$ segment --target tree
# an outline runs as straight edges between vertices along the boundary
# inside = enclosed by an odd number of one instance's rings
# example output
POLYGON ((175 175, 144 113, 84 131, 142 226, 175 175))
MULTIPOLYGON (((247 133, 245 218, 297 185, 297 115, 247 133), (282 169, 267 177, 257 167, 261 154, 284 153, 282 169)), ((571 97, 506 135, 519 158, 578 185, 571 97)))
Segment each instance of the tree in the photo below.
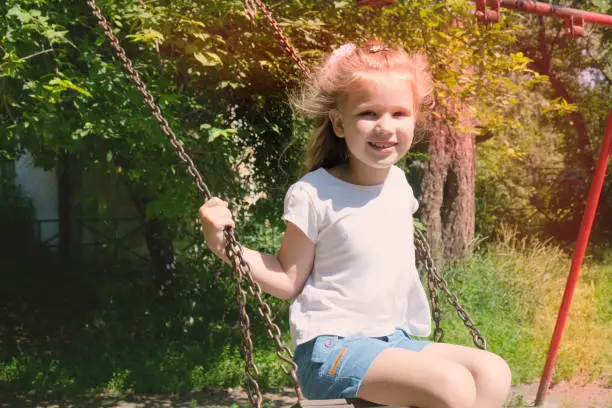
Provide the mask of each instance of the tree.
MULTIPOLYGON (((116 31, 186 147, 201 166, 212 188, 239 202, 247 194, 262 197, 250 211, 279 224, 279 203, 287 186, 302 170, 299 160, 306 139, 305 122, 294 122, 286 101, 286 91, 296 86, 301 75, 292 60, 284 54, 270 28, 261 29, 266 20, 258 14, 255 28, 241 4, 227 0, 208 2, 205 6, 193 1, 160 2, 154 5, 115 0, 100 2, 103 12, 111 18, 116 31), (242 165, 246 179, 238 181, 230 174, 242 165)), ((2 75, 5 103, 1 116, 12 125, 3 130, 4 140, 33 152, 39 165, 53 166, 61 149, 77 157, 83 168, 97 167, 123 180, 141 217, 168 221, 200 198, 193 196, 188 177, 175 177, 184 173, 139 95, 116 63, 100 30, 83 3, 43 3, 24 0, 14 0, 1 9, 7 16, 4 27, 2 75)), ((409 48, 426 51, 436 82, 437 110, 433 112, 431 129, 438 127, 445 151, 454 153, 444 160, 433 135, 423 197, 423 217, 433 241, 450 243, 439 258, 455 260, 468 249, 474 230, 474 128, 470 113, 479 106, 487 106, 486 113, 478 116, 479 125, 489 128, 504 127, 503 113, 509 103, 497 104, 518 88, 518 73, 529 75, 522 55, 505 53, 506 45, 513 41, 511 26, 484 29, 475 23, 469 2, 403 2, 386 9, 358 8, 347 2, 288 1, 274 5, 272 9, 303 58, 309 63, 341 43, 374 36, 409 48), (429 182, 436 171, 442 176, 436 185, 429 182), (442 225, 434 221, 436 213, 444 213, 442 225)), ((149 250, 167 254, 152 256, 167 265, 171 249, 160 241, 166 233, 156 226, 157 244, 148 238, 149 250)))
POLYGON ((464 102, 459 101, 447 108, 452 116, 458 116, 459 121, 466 131, 460 131, 443 120, 450 116, 444 108, 437 108, 438 115, 433 119, 428 152, 430 156, 422 182, 422 221, 427 226, 430 243, 435 250, 436 260, 439 265, 450 265, 461 259, 469 253, 471 244, 474 238, 475 218, 475 135, 470 131, 472 118, 469 105, 464 102))
MULTIPOLYGON (((565 104, 566 114, 550 124, 563 135, 558 151, 563 155, 563 161, 552 174, 548 168, 534 170, 554 184, 550 189, 535 190, 531 199, 536 208, 546 219, 544 226, 548 233, 563 241, 572 242, 576 237, 581 221, 598 150, 603 134, 604 122, 612 102, 612 98, 603 96, 612 84, 608 75, 612 61, 609 49, 609 35, 603 27, 591 26, 585 39, 571 38, 564 35, 563 23, 559 20, 532 17, 524 19, 527 35, 521 35, 515 47, 523 52, 532 60, 529 67, 550 80, 550 87, 540 88, 547 98, 565 104)), ((606 226, 612 218, 612 202, 607 186, 601 195, 599 212, 603 222, 597 224, 596 235, 610 234, 606 226)), ((605 13, 609 13, 612 9, 603 3, 586 1, 567 2, 567 6, 605 13)))

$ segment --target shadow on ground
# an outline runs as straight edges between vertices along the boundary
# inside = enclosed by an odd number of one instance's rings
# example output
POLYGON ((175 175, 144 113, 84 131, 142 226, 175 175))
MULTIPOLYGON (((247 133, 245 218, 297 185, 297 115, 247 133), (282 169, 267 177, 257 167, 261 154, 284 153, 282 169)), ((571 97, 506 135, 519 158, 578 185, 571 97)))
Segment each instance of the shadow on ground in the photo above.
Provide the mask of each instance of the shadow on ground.
MULTIPOLYGON (((57 400, 39 400, 31 399, 21 396, 0 395, 0 408, 122 408, 207 408, 234 407, 244 407, 251 406, 244 391, 230 389, 226 391, 207 391, 190 393, 185 395, 134 396, 116 397, 102 395, 98 396, 57 400)), ((264 394, 265 408, 272 408, 290 407, 296 403, 295 393, 290 388, 272 394, 264 394)))

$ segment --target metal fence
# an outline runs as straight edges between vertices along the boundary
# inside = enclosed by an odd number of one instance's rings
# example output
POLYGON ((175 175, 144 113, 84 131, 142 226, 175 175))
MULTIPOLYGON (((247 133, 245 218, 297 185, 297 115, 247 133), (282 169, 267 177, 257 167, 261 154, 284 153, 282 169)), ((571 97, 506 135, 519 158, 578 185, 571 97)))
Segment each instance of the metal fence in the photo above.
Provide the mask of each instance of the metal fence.
MULTIPOLYGON (((119 217, 113 218, 90 218, 77 218, 71 228, 74 238, 70 244, 71 248, 77 253, 88 257, 100 255, 109 256, 116 260, 127 257, 148 261, 148 257, 143 235, 143 227, 141 221, 136 218, 119 217)), ((34 221, 35 236, 38 242, 54 250, 59 250, 60 244, 60 219, 39 219, 34 221)))

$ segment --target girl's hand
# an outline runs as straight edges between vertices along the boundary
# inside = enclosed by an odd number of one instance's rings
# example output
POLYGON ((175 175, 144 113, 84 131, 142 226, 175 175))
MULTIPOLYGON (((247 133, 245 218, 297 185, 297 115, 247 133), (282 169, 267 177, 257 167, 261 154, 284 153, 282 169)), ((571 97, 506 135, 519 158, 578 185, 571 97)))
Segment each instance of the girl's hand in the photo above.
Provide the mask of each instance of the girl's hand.
POLYGON ((228 202, 224 201, 217 197, 213 197, 204 203, 199 210, 199 216, 201 221, 203 234, 207 245, 216 255, 225 260, 224 249, 225 247, 224 230, 227 226, 234 228, 235 224, 228 206, 228 202))

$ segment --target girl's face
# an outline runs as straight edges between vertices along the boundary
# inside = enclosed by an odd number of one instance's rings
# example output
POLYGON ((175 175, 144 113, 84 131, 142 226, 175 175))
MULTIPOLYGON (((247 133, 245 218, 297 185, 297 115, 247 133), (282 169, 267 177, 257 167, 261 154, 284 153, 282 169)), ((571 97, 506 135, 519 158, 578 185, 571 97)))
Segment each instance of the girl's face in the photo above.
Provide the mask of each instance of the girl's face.
POLYGON ((337 136, 345 139, 349 154, 349 168, 354 172, 364 175, 375 173, 385 177, 391 166, 401 159, 408 151, 413 139, 415 123, 414 98, 411 82, 401 72, 386 71, 368 73, 358 80, 353 89, 345 94, 344 99, 338 108, 330 113, 330 118, 337 136))

